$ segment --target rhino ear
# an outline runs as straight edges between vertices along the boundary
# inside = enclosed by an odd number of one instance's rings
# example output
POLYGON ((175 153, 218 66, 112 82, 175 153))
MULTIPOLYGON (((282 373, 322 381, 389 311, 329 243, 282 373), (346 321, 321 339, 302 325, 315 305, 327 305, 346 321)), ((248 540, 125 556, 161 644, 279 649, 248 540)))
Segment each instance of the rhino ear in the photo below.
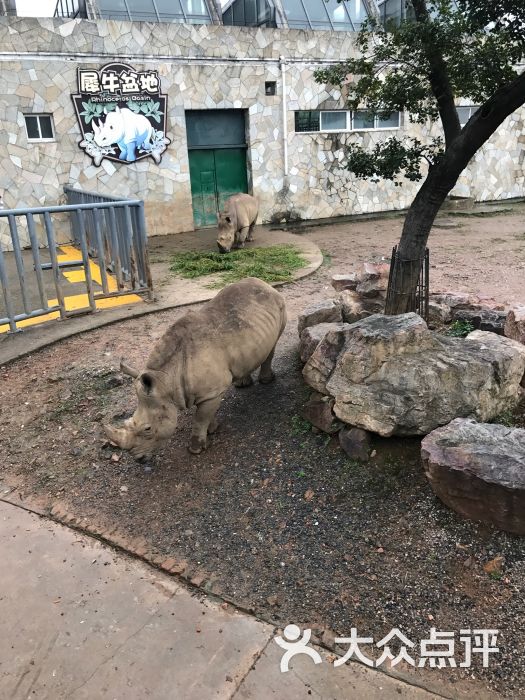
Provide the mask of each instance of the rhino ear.
POLYGON ((117 113, 121 113, 119 112, 121 111, 119 106, 117 105, 115 109, 116 114, 117 113))
POLYGON ((152 391, 154 384, 154 379, 152 375, 146 372, 145 372, 140 375, 140 379, 143 390, 148 394, 152 391))

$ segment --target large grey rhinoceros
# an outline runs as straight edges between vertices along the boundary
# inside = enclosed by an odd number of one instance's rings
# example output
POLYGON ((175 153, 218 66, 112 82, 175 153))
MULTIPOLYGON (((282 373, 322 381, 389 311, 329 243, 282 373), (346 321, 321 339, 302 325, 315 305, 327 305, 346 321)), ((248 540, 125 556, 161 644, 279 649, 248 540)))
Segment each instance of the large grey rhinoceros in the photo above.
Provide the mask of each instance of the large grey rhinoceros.
POLYGON ((221 253, 230 252, 232 249, 244 247, 245 241, 253 241, 253 231, 258 215, 258 202, 256 198, 248 194, 240 193, 231 196, 224 203, 223 211, 218 213, 218 223, 219 231, 217 244, 221 253))
POLYGON ((260 383, 269 383, 275 378, 271 366, 276 344, 286 324, 286 310, 282 295, 267 283, 255 278, 247 278, 237 283, 230 284, 201 308, 190 311, 170 326, 151 351, 144 370, 139 372, 121 363, 121 370, 133 377, 139 403, 132 417, 120 428, 104 426, 109 439, 123 449, 129 450, 138 459, 149 455, 173 434, 176 428, 179 410, 197 406, 189 448, 196 455, 206 448, 207 434, 213 433, 217 427, 216 414, 224 393, 233 382, 238 386, 246 386, 252 383, 251 372, 260 366, 259 379, 260 383))

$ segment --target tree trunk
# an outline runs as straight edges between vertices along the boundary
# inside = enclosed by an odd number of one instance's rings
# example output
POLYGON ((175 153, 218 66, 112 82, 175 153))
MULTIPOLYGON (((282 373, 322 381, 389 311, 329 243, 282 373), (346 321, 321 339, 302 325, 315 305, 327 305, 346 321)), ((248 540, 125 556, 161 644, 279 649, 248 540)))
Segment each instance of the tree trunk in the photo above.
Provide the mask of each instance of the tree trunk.
POLYGON ((430 231, 436 216, 446 197, 455 185, 461 173, 475 154, 496 130, 506 117, 525 103, 525 70, 510 83, 497 90, 494 94, 475 114, 452 142, 447 144, 446 151, 438 162, 430 167, 427 177, 409 209, 405 221, 394 268, 391 272, 394 286, 385 309, 385 314, 394 315, 413 310, 420 269, 420 263, 423 259, 430 231))
POLYGON ((431 167, 427 177, 411 205, 408 211, 404 224, 401 238, 398 246, 395 266, 391 270, 390 275, 393 286, 386 305, 385 312, 388 316, 417 310, 415 305, 417 286, 421 268, 424 259, 428 239, 434 220, 447 196, 456 183, 462 168, 456 173, 445 153, 441 162, 431 167))

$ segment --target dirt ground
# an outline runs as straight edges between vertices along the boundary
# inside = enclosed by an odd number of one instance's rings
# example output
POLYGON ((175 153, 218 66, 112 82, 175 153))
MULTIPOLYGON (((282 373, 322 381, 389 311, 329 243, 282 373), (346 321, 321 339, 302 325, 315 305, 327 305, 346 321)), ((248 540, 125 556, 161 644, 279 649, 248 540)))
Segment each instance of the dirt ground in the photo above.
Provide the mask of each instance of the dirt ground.
MULTIPOLYGON (((309 392, 301 380, 296 323, 298 313, 311 302, 331 295, 330 275, 353 270, 360 262, 387 257, 401 230, 401 217, 306 229, 301 234, 316 242, 325 252, 325 264, 312 276, 283 288, 290 320, 275 357, 276 383, 229 391, 220 410, 221 427, 205 453, 195 458, 187 452, 191 415, 182 415, 176 435, 162 452, 143 464, 105 445, 99 423, 128 417, 135 407, 129 380, 116 371, 121 357, 140 368, 152 344, 184 310, 169 311, 120 323, 69 339, 0 369, 0 431, 3 483, 17 485, 22 496, 40 499, 43 504, 62 503, 79 518, 119 529, 130 537, 144 537, 153 550, 191 563, 211 576, 214 590, 269 620, 312 628, 320 637, 325 629, 347 637, 352 627, 377 641, 396 626, 417 645, 432 628, 457 632, 467 628, 500 630, 499 650, 485 670, 477 657, 469 669, 421 670, 424 680, 452 697, 525 697, 525 549, 523 539, 463 520, 436 500, 420 468, 418 440, 375 440, 376 455, 366 466, 347 461, 335 440, 308 430, 297 415, 309 392), (486 574, 483 565, 501 555, 501 572, 486 574)), ((508 302, 525 301, 525 208, 519 206, 511 212, 485 217, 442 216, 431 238, 431 291, 449 289, 487 295, 508 302)), ((456 659, 463 660, 458 642, 456 659)))

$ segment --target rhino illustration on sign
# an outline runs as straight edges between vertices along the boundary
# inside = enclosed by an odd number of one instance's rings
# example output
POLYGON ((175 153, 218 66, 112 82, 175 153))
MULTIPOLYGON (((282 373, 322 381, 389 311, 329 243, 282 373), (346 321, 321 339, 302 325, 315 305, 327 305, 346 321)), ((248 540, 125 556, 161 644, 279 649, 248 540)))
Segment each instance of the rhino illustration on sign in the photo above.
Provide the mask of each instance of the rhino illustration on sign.
POLYGON ((121 109, 117 106, 114 112, 110 112, 103 123, 93 120, 94 140, 99 147, 107 147, 113 144, 117 144, 120 150, 119 159, 131 162, 136 161, 136 149, 151 150, 154 130, 150 122, 144 115, 136 113, 126 107, 121 109))

